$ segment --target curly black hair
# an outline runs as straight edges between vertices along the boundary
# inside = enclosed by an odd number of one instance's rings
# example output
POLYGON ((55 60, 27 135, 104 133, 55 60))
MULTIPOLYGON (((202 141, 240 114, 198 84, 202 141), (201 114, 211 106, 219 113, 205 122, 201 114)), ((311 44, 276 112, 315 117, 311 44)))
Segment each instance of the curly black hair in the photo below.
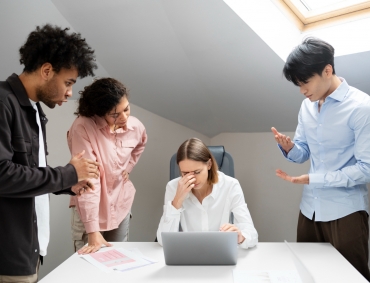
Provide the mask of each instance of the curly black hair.
POLYGON ((24 45, 19 49, 20 55, 20 63, 24 65, 24 72, 30 73, 36 70, 45 63, 50 63, 52 66, 54 71, 57 73, 63 68, 67 69, 76 68, 78 72, 78 77, 83 78, 90 75, 94 76, 93 70, 98 68, 96 67, 94 51, 89 46, 79 33, 68 33, 69 28, 63 29, 57 26, 47 24, 41 27, 37 25, 36 30, 30 33, 24 45))
POLYGON ((81 95, 78 101, 78 106, 77 110, 74 114, 87 117, 91 117, 95 115, 102 117, 111 111, 114 107, 118 105, 122 97, 128 97, 128 90, 122 83, 117 80, 113 78, 103 78, 95 80, 91 85, 84 87, 84 90, 79 92, 80 96, 81 95))

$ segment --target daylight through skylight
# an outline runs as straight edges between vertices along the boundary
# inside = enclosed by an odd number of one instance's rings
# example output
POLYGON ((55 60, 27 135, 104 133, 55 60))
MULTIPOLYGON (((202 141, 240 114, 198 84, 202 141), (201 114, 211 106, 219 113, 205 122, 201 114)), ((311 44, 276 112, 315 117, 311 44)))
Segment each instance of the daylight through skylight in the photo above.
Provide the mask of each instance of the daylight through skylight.
POLYGON ((345 17, 347 20, 351 17, 357 17, 361 14, 362 17, 365 13, 369 14, 370 10, 370 0, 270 0, 282 7, 283 5, 280 4, 284 3, 295 14, 304 26, 301 30, 306 29, 308 25, 314 23, 317 27, 317 23, 327 20, 331 20, 335 18, 337 20, 343 20, 345 17))
POLYGON ((338 4, 342 6, 342 5, 347 7, 366 2, 368 2, 370 1, 362 0, 317 0, 300 0, 300 1, 309 11, 326 7, 338 4))
POLYGON ((370 51, 370 41, 366 35, 370 29, 370 1, 336 1, 332 3, 335 0, 302 0, 313 4, 314 2, 328 6, 309 11, 305 7, 305 11, 308 16, 320 10, 324 10, 332 6, 343 5, 344 2, 352 2, 352 5, 356 6, 357 10, 348 12, 339 16, 334 14, 322 15, 321 21, 318 17, 307 22, 307 18, 298 18, 297 8, 296 4, 303 6, 301 0, 260 0, 256 1, 236 0, 224 0, 227 5, 278 54, 281 59, 285 62, 293 47, 297 46, 302 40, 308 36, 312 36, 320 38, 328 42, 335 47, 335 56, 341 56, 355 53, 366 52, 370 51))

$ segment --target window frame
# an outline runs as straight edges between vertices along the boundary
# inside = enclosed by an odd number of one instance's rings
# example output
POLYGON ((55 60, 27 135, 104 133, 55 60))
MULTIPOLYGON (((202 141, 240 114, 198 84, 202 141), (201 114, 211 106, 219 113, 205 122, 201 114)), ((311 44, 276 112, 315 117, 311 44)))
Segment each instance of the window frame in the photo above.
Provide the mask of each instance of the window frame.
POLYGON ((370 17, 370 1, 354 4, 350 4, 351 0, 344 1, 340 3, 329 5, 328 6, 308 11, 307 9, 300 0, 270 0, 272 1, 293 21, 302 32, 318 28, 329 26, 354 20, 370 17))

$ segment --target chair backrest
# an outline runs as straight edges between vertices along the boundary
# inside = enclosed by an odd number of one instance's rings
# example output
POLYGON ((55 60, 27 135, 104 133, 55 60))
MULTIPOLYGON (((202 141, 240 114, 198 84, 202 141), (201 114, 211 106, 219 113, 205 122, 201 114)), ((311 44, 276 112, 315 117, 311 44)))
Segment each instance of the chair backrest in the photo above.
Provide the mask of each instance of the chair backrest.
MULTIPOLYGON (((229 153, 225 151, 224 146, 208 146, 209 149, 216 160, 217 163, 220 171, 229 176, 234 177, 235 177, 234 172, 234 164, 233 159, 229 153)), ((170 180, 174 179, 180 176, 180 173, 179 168, 176 162, 176 154, 177 156, 176 152, 171 158, 170 163, 170 180)))

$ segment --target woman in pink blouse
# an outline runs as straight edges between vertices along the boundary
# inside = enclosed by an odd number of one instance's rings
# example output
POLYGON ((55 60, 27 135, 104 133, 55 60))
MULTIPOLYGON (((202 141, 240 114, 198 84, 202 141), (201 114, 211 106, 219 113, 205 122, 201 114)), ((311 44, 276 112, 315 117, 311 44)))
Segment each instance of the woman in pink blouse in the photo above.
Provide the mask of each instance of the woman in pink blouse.
POLYGON ((75 250, 80 254, 85 254, 97 251, 102 245, 111 246, 108 242, 127 241, 129 229, 130 213, 135 193, 135 188, 129 179, 129 175, 144 150, 147 139, 145 127, 137 118, 130 116, 130 107, 126 87, 118 81, 112 78, 103 78, 95 81, 80 92, 81 95, 76 113, 77 117, 68 132, 67 136, 69 148, 72 155, 85 150, 84 157, 95 160, 100 163, 100 178, 89 180, 94 184, 95 190, 89 191, 78 197, 71 197, 70 207, 72 208, 72 235, 75 250))

